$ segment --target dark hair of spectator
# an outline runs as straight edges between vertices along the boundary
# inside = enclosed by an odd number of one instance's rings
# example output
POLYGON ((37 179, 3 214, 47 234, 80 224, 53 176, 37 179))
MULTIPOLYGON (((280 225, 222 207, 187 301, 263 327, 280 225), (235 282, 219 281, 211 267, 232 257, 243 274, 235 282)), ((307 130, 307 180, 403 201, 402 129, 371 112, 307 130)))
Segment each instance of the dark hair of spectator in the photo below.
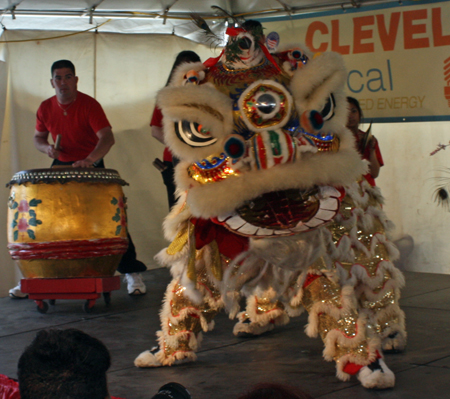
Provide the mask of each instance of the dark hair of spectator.
POLYGON ((18 377, 21 399, 105 399, 108 395, 106 372, 110 366, 110 355, 108 350, 102 342, 77 329, 60 330, 54 329, 39 331, 32 343, 25 350, 18 361, 18 377))
POLYGON ((362 111, 358 100, 352 97, 348 96, 347 97, 347 102, 352 105, 356 107, 359 113, 360 117, 360 123, 363 119, 363 113, 362 111))
POLYGON ((314 399, 311 395, 296 388, 280 384, 272 383, 260 383, 253 387, 245 393, 238 397, 238 399, 314 399))
POLYGON ((51 67, 51 76, 53 77, 54 70, 58 69, 67 68, 71 69, 71 70, 75 76, 76 75, 75 71, 75 67, 73 63, 71 61, 67 60, 58 60, 53 63, 51 67))

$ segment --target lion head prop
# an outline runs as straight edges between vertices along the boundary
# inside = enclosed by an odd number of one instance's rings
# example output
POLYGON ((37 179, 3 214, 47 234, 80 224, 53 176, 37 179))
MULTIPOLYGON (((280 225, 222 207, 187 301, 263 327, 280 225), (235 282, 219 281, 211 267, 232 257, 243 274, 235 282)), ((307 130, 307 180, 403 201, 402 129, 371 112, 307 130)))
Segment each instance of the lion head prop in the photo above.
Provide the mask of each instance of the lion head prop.
MULTIPOLYGON (((360 180, 368 167, 357 152, 352 134, 346 127, 348 108, 344 88, 347 76, 342 57, 335 53, 312 54, 304 46, 292 45, 271 53, 265 48, 261 24, 248 21, 243 27, 228 29, 229 41, 221 55, 204 63, 183 64, 174 72, 169 86, 158 92, 157 102, 162 111, 165 142, 180 161, 176 167, 175 180, 180 198, 164 222, 164 231, 171 244, 156 256, 160 263, 170 267, 174 280, 169 284, 161 314, 162 330, 158 332, 159 346, 157 353, 145 352, 136 359, 136 365, 143 367, 173 364, 177 360, 194 358, 202 332, 213 329, 213 316, 224 306, 232 317, 238 315, 240 326, 246 319, 253 333, 264 331, 276 324, 285 324, 290 316, 299 314, 303 300, 310 300, 307 310, 312 312, 308 335, 315 336, 323 328, 321 315, 329 313, 337 331, 335 341, 329 339, 327 360, 346 359, 338 364, 338 376, 344 380, 363 369, 368 381, 374 380, 369 364, 373 363, 389 377, 375 383, 377 387, 393 386, 393 375, 377 354, 378 346, 366 340, 365 329, 367 317, 354 312, 353 326, 361 325, 355 339, 341 338, 340 321, 350 319, 350 309, 358 302, 349 294, 357 284, 352 267, 360 232, 377 229, 377 244, 384 245, 384 219, 379 223, 372 223, 372 218, 380 219, 381 211, 371 206, 381 197, 360 180), (337 299, 323 299, 320 295, 313 298, 307 289, 320 282, 328 294, 334 291, 337 299), (243 295, 252 305, 240 314, 239 301, 243 295), (363 356, 355 351, 364 343, 367 348, 363 356), (358 220, 364 220, 365 229, 357 227, 358 220)), ((383 251, 385 269, 374 267, 375 285, 394 275, 387 253, 395 254, 395 248, 383 251)))

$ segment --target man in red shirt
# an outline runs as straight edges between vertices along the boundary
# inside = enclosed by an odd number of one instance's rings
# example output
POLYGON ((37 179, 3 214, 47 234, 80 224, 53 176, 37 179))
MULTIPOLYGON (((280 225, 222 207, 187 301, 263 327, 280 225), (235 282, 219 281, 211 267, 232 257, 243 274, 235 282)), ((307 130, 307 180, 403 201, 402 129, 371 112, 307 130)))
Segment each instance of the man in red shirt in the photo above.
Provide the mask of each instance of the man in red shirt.
MULTIPOLYGON (((55 95, 42 102, 37 112, 36 128, 34 135, 34 144, 37 149, 53 159, 52 165, 71 165, 75 167, 95 167, 104 168, 103 158, 109 151, 115 141, 110 124, 100 104, 93 98, 77 90, 78 78, 75 73, 75 67, 70 60, 60 60, 53 63, 51 70, 52 77, 50 81, 52 86, 55 90, 55 95), (55 143, 60 135, 60 144, 57 148, 47 140, 50 133, 55 143)), ((130 236, 128 234, 129 246, 119 265, 118 271, 124 274, 128 284, 128 294, 133 295, 141 295, 146 293, 146 287, 142 280, 140 273, 146 270, 146 265, 136 259, 136 251, 130 236)), ((10 290, 9 293, 12 298, 24 298, 28 296, 20 291, 20 285, 10 290)))

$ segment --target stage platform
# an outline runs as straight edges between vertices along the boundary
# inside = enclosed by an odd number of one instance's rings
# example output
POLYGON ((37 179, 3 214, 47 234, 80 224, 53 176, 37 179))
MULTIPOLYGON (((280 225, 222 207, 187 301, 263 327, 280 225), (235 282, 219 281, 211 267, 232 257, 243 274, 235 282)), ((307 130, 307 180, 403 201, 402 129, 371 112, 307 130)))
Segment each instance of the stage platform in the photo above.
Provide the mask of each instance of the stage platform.
POLYGON ((355 379, 345 383, 336 380, 334 364, 322 361, 322 340, 308 338, 303 331, 307 317, 306 312, 286 325, 256 338, 244 339, 232 336, 233 322, 223 313, 217 316, 215 330, 205 334, 197 362, 164 368, 140 369, 133 365, 134 358, 141 352, 152 347, 155 341, 155 333, 159 328, 158 314, 165 288, 170 279, 168 269, 155 269, 142 273, 149 293, 141 297, 130 297, 123 282, 120 290, 111 292, 111 303, 108 308, 101 298, 89 314, 83 311, 84 300, 59 300, 44 314, 37 312, 35 301, 0 298, 0 373, 15 378, 17 361, 25 346, 31 342, 37 331, 49 328, 78 328, 102 340, 111 351, 112 365, 109 371, 110 395, 131 399, 150 399, 164 383, 174 381, 179 382, 190 390, 193 399, 233 399, 250 386, 259 382, 278 382, 300 387, 316 398, 332 399, 355 398, 405 398, 436 399, 450 398, 450 275, 405 272, 406 286, 402 293, 401 305, 407 316, 408 345, 405 353, 386 356, 386 362, 396 375, 396 388, 382 391, 374 391, 363 389, 355 379))

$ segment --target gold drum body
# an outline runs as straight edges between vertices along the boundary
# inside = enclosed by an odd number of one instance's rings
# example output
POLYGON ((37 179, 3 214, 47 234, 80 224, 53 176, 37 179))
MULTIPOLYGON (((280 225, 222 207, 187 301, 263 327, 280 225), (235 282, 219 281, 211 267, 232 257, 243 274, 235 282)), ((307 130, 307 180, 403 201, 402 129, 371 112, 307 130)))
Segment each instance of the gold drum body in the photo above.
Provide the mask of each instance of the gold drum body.
POLYGON ((7 185, 10 189, 7 223, 8 248, 12 258, 16 260, 25 278, 59 278, 112 276, 128 246, 126 208, 126 200, 121 186, 128 184, 121 179, 117 171, 109 169, 73 168, 54 168, 52 169, 35 169, 16 173, 7 185))

